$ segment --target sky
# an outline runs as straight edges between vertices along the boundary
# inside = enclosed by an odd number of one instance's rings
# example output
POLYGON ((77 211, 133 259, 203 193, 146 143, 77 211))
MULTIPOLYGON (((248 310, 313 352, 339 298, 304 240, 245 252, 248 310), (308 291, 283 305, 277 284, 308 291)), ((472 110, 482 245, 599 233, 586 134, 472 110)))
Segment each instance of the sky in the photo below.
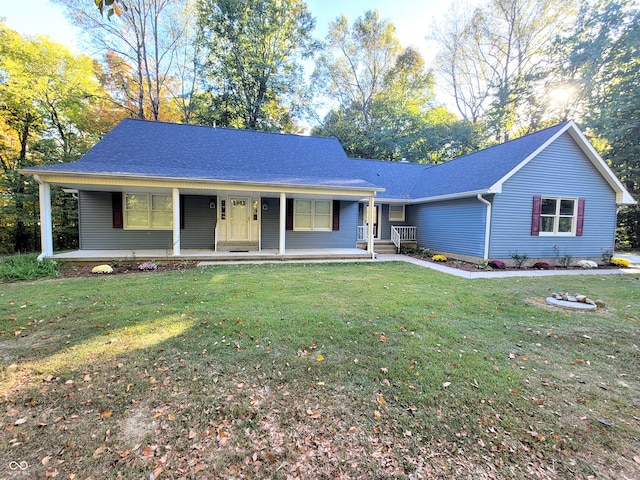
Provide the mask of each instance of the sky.
MULTIPOLYGON (((380 17, 391 21, 396 26, 396 35, 404 49, 410 46, 419 49, 428 69, 437 51, 436 45, 425 38, 429 33, 430 26, 447 12, 453 0, 305 0, 316 21, 315 38, 323 39, 327 35, 329 22, 344 14, 348 17, 351 23, 357 18, 362 16, 367 10, 378 10, 380 17)), ((83 43, 79 37, 80 31, 69 23, 61 6, 49 0, 0 0, 0 18, 4 18, 8 27, 24 35, 47 35, 54 41, 66 45, 77 53, 83 53, 83 43)), ((436 85, 436 100, 445 104, 453 111, 454 107, 451 103, 451 96, 436 85)), ((484 0, 465 0, 468 5, 484 4, 484 0)), ((93 0, 85 0, 88 8, 95 8, 93 0)))
MULTIPOLYGON (((435 47, 424 39, 434 18, 445 14, 452 0, 307 0, 311 13, 316 19, 316 37, 322 38, 326 35, 328 23, 344 13, 352 21, 361 16, 368 10, 378 9, 382 18, 390 19, 397 28, 397 37, 404 48, 410 46, 418 48, 427 63, 433 58, 435 47)), ((82 46, 78 38, 78 30, 68 22, 61 7, 48 0, 3 0, 0 9, 0 17, 4 17, 8 27, 24 35, 44 34, 48 36, 54 41, 67 45, 77 52, 81 52, 82 46)), ((93 8, 93 0, 86 0, 87 8, 93 8)))

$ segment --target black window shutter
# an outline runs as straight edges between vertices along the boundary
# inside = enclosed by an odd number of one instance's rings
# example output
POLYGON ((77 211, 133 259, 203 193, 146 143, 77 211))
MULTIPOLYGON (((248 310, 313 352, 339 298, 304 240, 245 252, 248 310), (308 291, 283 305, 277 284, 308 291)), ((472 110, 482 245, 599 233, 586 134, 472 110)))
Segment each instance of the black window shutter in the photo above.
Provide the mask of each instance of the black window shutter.
POLYGON ((541 196, 534 196, 533 199, 532 220, 531 223, 531 236, 538 236, 540 229, 541 204, 541 196))
POLYGON ((338 200, 334 200, 333 203, 333 217, 332 230, 335 231, 339 231, 340 227, 340 201, 338 200))
POLYGON ((185 227, 185 197, 181 195, 179 203, 180 203, 180 229, 184 229, 185 227))
POLYGON ((576 228, 576 236, 582 236, 583 234, 584 219, 585 199, 581 197, 578 201, 577 223, 576 228))
POLYGON ((122 192, 112 192, 112 228, 117 229, 123 229, 123 196, 122 192))
POLYGON ((286 199, 286 230, 293 230, 293 213, 294 203, 293 199, 286 199))

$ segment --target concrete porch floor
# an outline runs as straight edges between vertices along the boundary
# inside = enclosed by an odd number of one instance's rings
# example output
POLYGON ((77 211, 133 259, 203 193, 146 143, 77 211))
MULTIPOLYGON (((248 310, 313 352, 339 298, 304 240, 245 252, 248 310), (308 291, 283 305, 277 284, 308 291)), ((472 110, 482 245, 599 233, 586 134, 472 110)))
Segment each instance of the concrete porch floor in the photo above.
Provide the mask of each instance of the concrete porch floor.
POLYGON ((219 252, 203 249, 182 249, 180 255, 175 256, 169 251, 158 249, 122 250, 79 250, 55 253, 51 258, 57 261, 76 264, 94 264, 100 262, 111 262, 178 261, 211 262, 232 262, 281 261, 312 260, 371 260, 371 253, 358 248, 328 248, 326 249, 295 249, 287 250, 284 255, 280 255, 276 249, 248 252, 219 252))

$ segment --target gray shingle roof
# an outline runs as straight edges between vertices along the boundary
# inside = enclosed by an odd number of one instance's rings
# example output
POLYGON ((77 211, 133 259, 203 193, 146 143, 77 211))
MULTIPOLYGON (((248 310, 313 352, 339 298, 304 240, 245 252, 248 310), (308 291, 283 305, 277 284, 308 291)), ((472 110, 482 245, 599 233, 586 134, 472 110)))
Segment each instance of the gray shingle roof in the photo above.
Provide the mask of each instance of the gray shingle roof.
POLYGON ((384 161, 349 159, 337 139, 281 134, 125 119, 77 162, 25 169, 28 173, 59 172, 91 175, 144 176, 164 178, 318 186, 375 188, 380 186, 386 190, 378 194, 378 198, 410 201, 414 199, 452 195, 461 195, 467 192, 486 191, 566 126, 566 122, 540 131, 436 166, 384 161))

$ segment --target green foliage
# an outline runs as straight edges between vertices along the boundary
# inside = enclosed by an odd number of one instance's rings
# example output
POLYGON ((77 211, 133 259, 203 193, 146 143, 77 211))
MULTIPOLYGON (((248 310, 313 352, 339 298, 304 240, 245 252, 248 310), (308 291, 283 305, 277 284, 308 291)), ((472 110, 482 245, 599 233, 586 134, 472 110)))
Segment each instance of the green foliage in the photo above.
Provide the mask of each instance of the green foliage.
POLYGON ((46 259, 42 261, 37 261, 37 256, 33 254, 21 255, 4 256, 0 257, 0 282, 8 282, 28 280, 33 280, 43 278, 54 277, 59 274, 59 267, 56 261, 46 259))
MULTIPOLYGON (((18 169, 37 165, 55 164, 74 160, 91 147, 104 128, 96 118, 104 103, 100 98, 102 91, 96 79, 93 60, 87 56, 74 54, 68 49, 45 38, 23 37, 0 22, 0 67, 4 80, 0 93, 0 203, 0 237, 3 246, 0 254, 35 251, 39 246, 39 219, 38 186, 32 177, 23 177, 18 169)), ((54 226, 54 243, 57 248, 77 248, 77 206, 75 200, 63 193, 61 188, 55 186, 52 190, 52 214, 54 226)))
MULTIPOLYGON (((600 153, 636 200, 640 197, 640 145, 637 140, 640 133, 640 52, 637 47, 640 42, 640 8, 636 2, 625 0, 601 0, 583 4, 574 30, 557 43, 564 59, 564 78, 570 79, 580 101, 580 109, 583 113, 582 126, 587 129, 600 153)), ((640 246, 640 209, 637 205, 623 208, 618 215, 619 225, 616 243, 619 248, 636 249, 640 246)))
POLYGON ((639 282, 636 275, 590 275, 467 280, 400 262, 354 264, 220 265, 181 272, 89 277, 3 285, 0 291, 0 336, 3 358, 1 390, 6 428, 0 430, 0 455, 29 462, 28 478, 45 478, 54 471, 47 457, 55 454, 55 471, 60 479, 74 476, 79 469, 101 479, 158 477, 157 453, 163 455, 163 472, 180 472, 188 478, 216 478, 272 478, 302 475, 306 478, 429 478, 436 470, 444 478, 639 478, 640 466, 628 457, 640 434, 636 421, 640 384, 637 373, 637 330, 639 282), (607 309, 575 313, 537 303, 553 291, 577 291, 606 301, 607 309))
POLYGON ((203 32, 204 68, 203 72, 209 83, 207 90, 208 94, 200 95, 199 122, 255 130, 293 131, 292 119, 295 114, 292 101, 301 82, 302 68, 298 62, 312 53, 316 45, 311 35, 314 25, 314 21, 305 3, 300 0, 204 0, 199 5, 199 25, 203 32))
POLYGON ((529 258, 526 254, 520 254, 516 251, 515 253, 511 253, 511 257, 514 263, 514 265, 517 269, 521 269, 526 262, 529 258))

